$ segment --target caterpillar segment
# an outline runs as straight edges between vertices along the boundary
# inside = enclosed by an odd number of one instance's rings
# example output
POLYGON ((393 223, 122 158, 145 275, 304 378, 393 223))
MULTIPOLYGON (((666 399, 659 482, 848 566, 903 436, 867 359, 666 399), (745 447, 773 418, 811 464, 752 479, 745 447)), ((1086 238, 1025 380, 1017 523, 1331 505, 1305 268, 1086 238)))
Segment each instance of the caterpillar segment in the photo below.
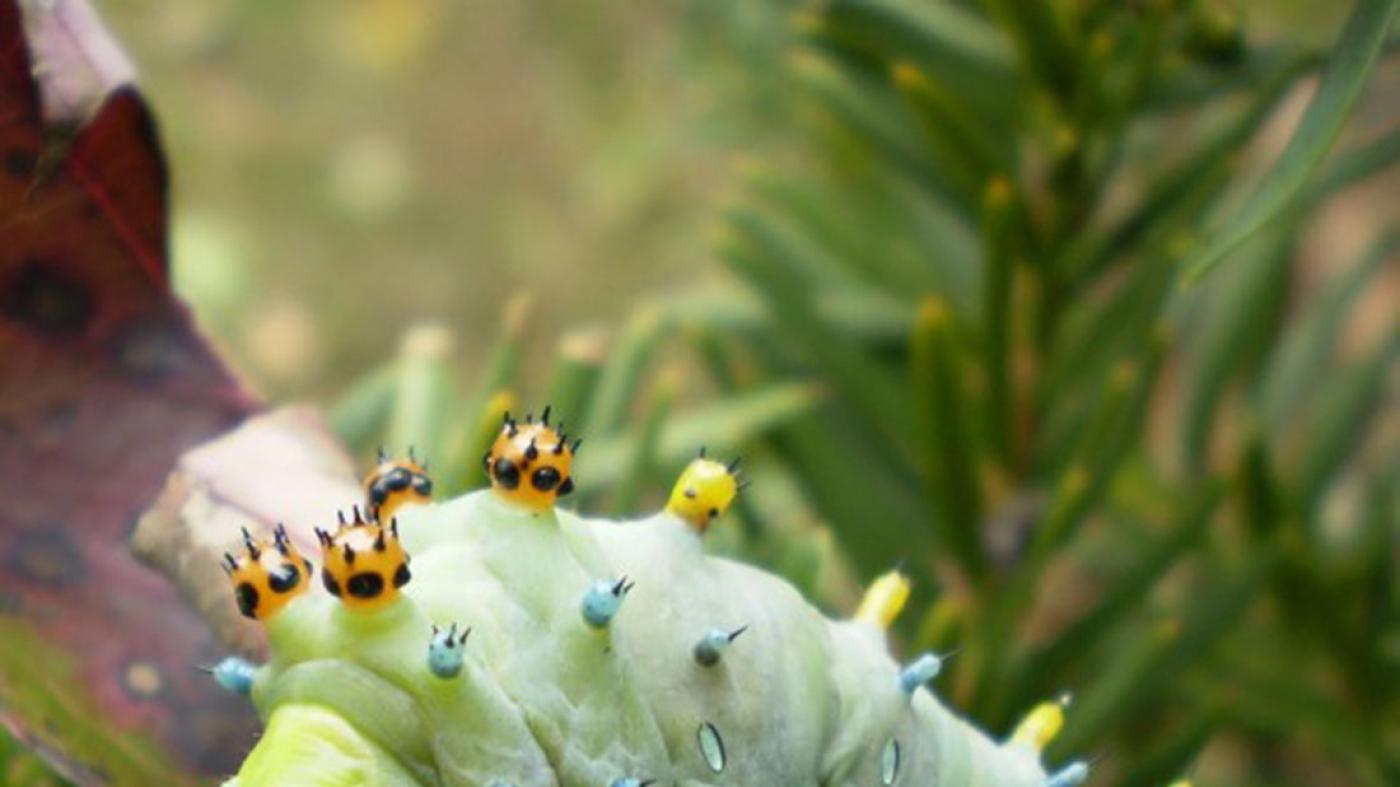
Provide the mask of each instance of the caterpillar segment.
MULTIPOLYGON (((493 487, 448 500, 401 507, 387 526, 355 516, 334 532, 320 531, 326 581, 289 601, 279 613, 266 619, 272 658, 253 672, 249 694, 266 722, 265 732, 227 787, 283 785, 401 787, 488 785, 527 787, 619 785, 853 787, 976 785, 1059 787, 1039 764, 1039 750, 1017 738, 999 744, 950 712, 928 689, 943 661, 929 654, 902 668, 890 657, 884 631, 907 599, 907 581, 894 574, 875 583, 856 618, 837 622, 824 617, 784 580, 747 565, 706 555, 702 537, 714 515, 697 522, 695 508, 673 505, 647 518, 621 522, 591 518, 553 507, 578 446, 548 424, 548 410, 538 422, 507 420, 487 460, 493 487), (556 469, 562 481, 544 491, 524 481, 544 466, 556 469), (370 571, 383 583, 377 595, 349 591, 357 575, 370 571), (411 582, 394 579, 413 555, 411 582)), ((722 513, 740 486, 726 464, 722 475, 693 462, 681 479, 722 513)))

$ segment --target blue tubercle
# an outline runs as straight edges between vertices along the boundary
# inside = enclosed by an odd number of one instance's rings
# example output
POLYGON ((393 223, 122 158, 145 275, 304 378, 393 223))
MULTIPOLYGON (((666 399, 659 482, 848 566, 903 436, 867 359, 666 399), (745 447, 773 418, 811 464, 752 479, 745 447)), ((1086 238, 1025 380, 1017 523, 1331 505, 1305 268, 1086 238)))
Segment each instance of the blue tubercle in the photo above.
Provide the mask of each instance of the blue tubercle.
POLYGON ((653 779, 639 780, 635 778, 627 777, 619 777, 611 782, 609 787, 648 787, 654 783, 653 779))
POLYGON ((693 648, 693 656, 700 665, 708 667, 718 664, 724 651, 737 638, 746 630, 746 625, 732 631, 716 628, 709 628, 693 648))
POLYGON ((437 677, 446 679, 455 677, 461 672, 464 662, 465 642, 472 629, 468 628, 458 634, 457 626, 454 622, 448 629, 443 630, 433 625, 433 634, 429 645, 427 661, 430 672, 437 677))
POLYGON ((212 668, 207 670, 219 686, 226 690, 246 697, 251 691, 258 666, 245 659, 231 655, 212 668))
POLYGON ((623 601, 634 585, 624 576, 615 581, 598 581, 592 584, 584 595, 581 611, 585 621, 589 626, 599 629, 608 627, 620 608, 623 601))
POLYGON ((942 669, 943 659, 931 653, 926 653, 902 669, 898 679, 901 690, 905 693, 911 695, 921 686, 930 681, 938 675, 942 669))
POLYGON ((1089 773, 1089 766, 1083 762, 1074 762, 1049 777, 1044 787, 1075 787, 1082 784, 1087 780, 1089 773))

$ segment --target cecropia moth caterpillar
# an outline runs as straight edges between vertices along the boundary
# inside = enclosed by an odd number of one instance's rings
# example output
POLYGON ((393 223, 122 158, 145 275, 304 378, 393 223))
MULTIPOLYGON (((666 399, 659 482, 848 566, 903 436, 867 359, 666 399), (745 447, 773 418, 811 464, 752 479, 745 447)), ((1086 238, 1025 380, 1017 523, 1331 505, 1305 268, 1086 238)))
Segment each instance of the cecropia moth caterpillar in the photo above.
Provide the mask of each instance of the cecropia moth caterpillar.
POLYGON ((874 787, 960 785, 1031 787, 1077 784, 1087 773, 1081 764, 1049 776, 1039 762, 1039 749, 1058 723, 1058 706, 1041 707, 1006 743, 997 743, 943 706, 928 687, 942 663, 930 653, 901 668, 888 653, 885 630, 907 597, 907 583, 896 574, 876 582, 852 620, 826 619, 782 579, 746 565, 705 555, 701 536, 741 489, 732 467, 700 457, 681 475, 665 511, 633 522, 592 519, 554 506, 571 485, 570 460, 578 446, 548 423, 508 420, 485 462, 493 487, 437 503, 424 494, 426 470, 414 464, 411 477, 390 484, 377 477, 405 466, 383 460, 365 483, 370 506, 342 518, 337 530, 322 530, 318 581, 299 581, 306 562, 281 534, 244 545, 244 556, 225 558, 242 610, 266 624, 272 659, 256 669, 234 658, 214 671, 222 686, 252 695, 267 728, 229 787, 491 785, 495 787, 702 785, 874 787), (246 585, 276 598, 250 599, 246 585), (256 572, 279 575, 281 591, 256 572))

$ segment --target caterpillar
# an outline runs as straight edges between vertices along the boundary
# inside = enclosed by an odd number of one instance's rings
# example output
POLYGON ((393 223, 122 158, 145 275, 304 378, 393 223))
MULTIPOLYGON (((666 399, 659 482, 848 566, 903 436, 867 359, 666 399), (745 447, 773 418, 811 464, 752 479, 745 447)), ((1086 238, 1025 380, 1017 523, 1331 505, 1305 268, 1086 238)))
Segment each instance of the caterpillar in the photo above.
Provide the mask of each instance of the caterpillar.
POLYGON ((318 529, 320 580, 280 527, 265 541, 246 535, 241 554, 224 556, 241 612, 265 623, 272 657, 260 666, 232 657, 212 671, 221 686, 250 696, 266 724, 260 739, 225 787, 482 785, 492 787, 706 785, 865 787, 978 785, 1069 787, 1088 776, 1083 762, 1047 775, 1038 753, 1062 721, 1060 706, 1051 702, 1031 712, 1008 741, 999 744, 943 706, 929 688, 943 662, 929 653, 902 667, 887 653, 886 631, 909 595, 908 581, 894 572, 873 583, 852 619, 828 620, 783 580, 755 568, 705 554, 701 537, 744 487, 736 467, 699 455, 680 476, 663 512, 628 522, 589 518, 555 505, 573 487, 571 460, 579 448, 545 411, 539 420, 507 418, 484 462, 491 487, 435 503, 422 465, 382 459, 365 481, 366 507, 341 516, 336 530, 318 529))

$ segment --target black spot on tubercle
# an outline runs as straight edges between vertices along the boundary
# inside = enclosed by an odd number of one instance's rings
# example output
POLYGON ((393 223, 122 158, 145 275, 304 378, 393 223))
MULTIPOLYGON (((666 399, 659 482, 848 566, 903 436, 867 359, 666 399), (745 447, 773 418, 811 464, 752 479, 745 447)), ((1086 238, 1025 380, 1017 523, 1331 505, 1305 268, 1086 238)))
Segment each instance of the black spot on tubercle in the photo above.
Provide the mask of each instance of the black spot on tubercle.
POLYGON ((557 468, 549 466, 544 466, 535 470, 531 476, 531 483, 539 492, 548 492, 554 490, 561 482, 560 474, 557 468))
POLYGON ((401 564, 395 572, 393 580, 393 584, 395 588, 401 588, 409 582, 411 578, 411 572, 406 564, 401 564))
POLYGON ((333 596, 340 597, 342 592, 338 582, 329 571, 323 570, 322 575, 323 585, 328 592, 333 596))
POLYGON ((351 576, 346 585, 346 591, 352 596, 363 599, 370 599, 378 597, 384 591, 384 578, 377 573, 369 572, 363 572, 351 576))
POLYGON ((285 593, 295 588, 300 582, 300 573, 294 564, 281 564, 277 569, 269 573, 268 580, 270 588, 277 593, 285 593))
POLYGON ((259 601, 259 595, 257 590, 250 584, 245 582, 238 585, 235 590, 235 594, 239 610, 245 617, 254 618, 259 601))
POLYGON ((504 456, 494 461, 492 468, 492 475, 497 484, 506 489, 514 489, 518 487, 520 482, 520 475, 516 465, 504 456))

